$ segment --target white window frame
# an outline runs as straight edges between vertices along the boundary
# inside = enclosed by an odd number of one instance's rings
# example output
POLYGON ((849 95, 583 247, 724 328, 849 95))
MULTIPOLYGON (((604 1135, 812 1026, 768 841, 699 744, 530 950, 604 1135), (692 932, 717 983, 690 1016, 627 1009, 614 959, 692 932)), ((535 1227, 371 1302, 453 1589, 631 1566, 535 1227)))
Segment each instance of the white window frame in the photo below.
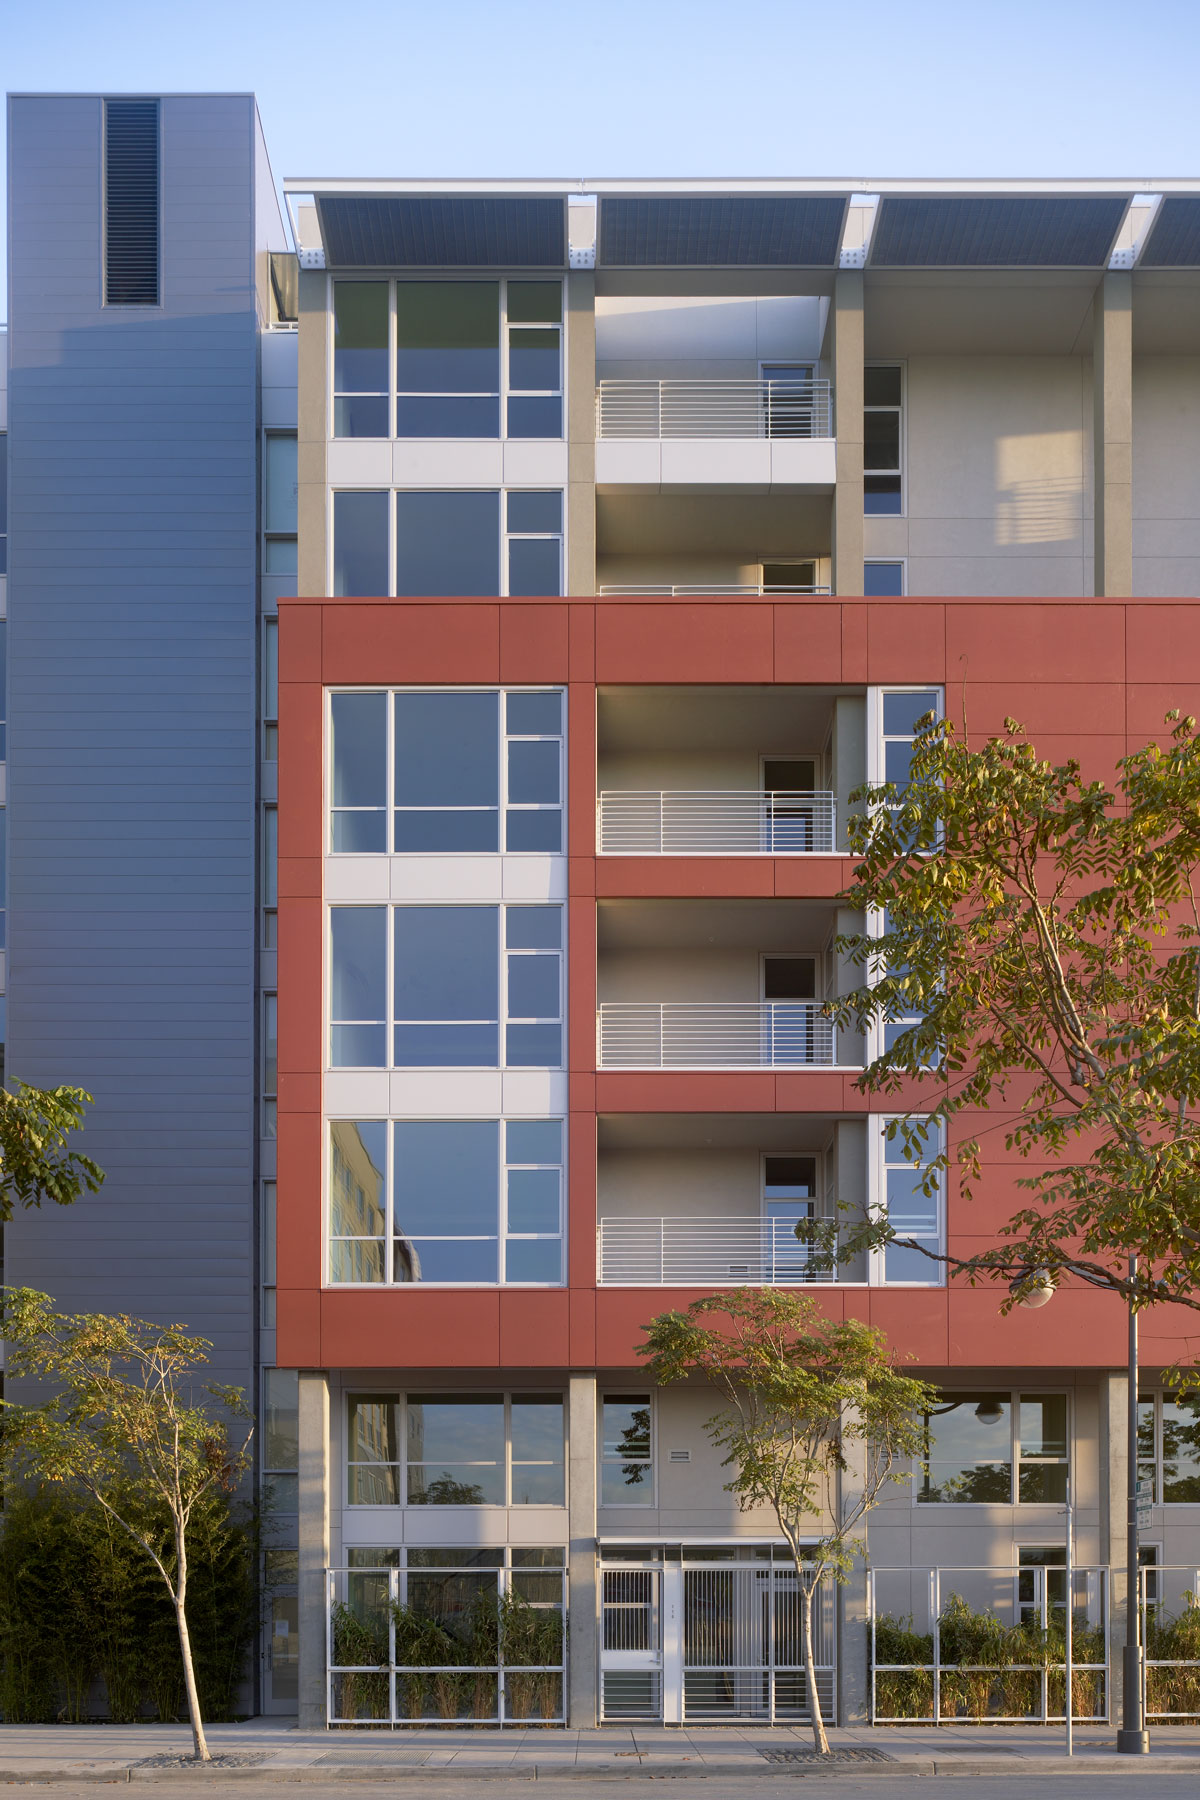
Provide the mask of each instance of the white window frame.
MULTIPOLYGON (((908 593, 907 580, 907 556, 875 556, 864 558, 864 566, 899 566, 901 573, 901 596, 889 596, 892 598, 899 597, 906 597, 908 593)), ((888 596, 868 596, 873 599, 888 598, 888 596)))
MULTIPOLYGON (((885 1220, 887 1215, 887 1125, 901 1115, 868 1114, 868 1210, 871 1220, 885 1220)), ((924 1281, 888 1281, 886 1274, 887 1245, 872 1248, 868 1253, 868 1283, 873 1286, 920 1291, 947 1286, 946 1265, 931 1262, 929 1279, 924 1281)), ((932 1244, 940 1255, 945 1255, 947 1230, 946 1183, 944 1172, 939 1179, 937 1204, 938 1232, 932 1244)))
MULTIPOLYGON (((361 482, 328 485, 326 492, 326 590, 333 596, 336 547, 335 542, 335 496, 339 493, 387 494, 387 597, 396 597, 397 508, 396 499, 399 494, 430 493, 494 493, 498 498, 498 516, 497 595, 476 598, 508 598, 508 554, 507 505, 509 493, 560 492, 562 508, 562 528, 560 533, 514 533, 519 538, 536 537, 552 539, 557 535, 560 547, 560 594, 556 596, 511 596, 516 599, 551 600, 564 597, 567 556, 567 489, 544 483, 515 486, 439 482, 428 486, 402 485, 374 485, 361 482)), ((455 596, 428 596, 432 602, 450 603, 455 596)), ((455 442, 488 442, 492 440, 435 440, 455 442)), ((337 440, 351 442, 379 442, 383 440, 337 440)), ((340 596, 348 600, 371 597, 340 596)), ((534 442, 545 441, 530 439, 513 442, 534 442)))
MULTIPOLYGON (((323 1270, 321 1287, 334 1291, 426 1290, 475 1289, 492 1293, 501 1288, 551 1292, 565 1287, 568 1244, 568 1191, 569 1119, 567 1115, 465 1115, 452 1119, 440 1115, 368 1116, 364 1113, 328 1115, 323 1122, 322 1215, 323 1270), (405 1282, 395 1279, 396 1222, 395 1217, 395 1161, 396 1125, 428 1122, 442 1124, 482 1123, 497 1126, 496 1233, 475 1235, 464 1242, 496 1241, 498 1281, 490 1283, 461 1280, 405 1282), (334 1238, 332 1232, 332 1135, 335 1124, 382 1124, 385 1130, 383 1280, 379 1282, 334 1281, 332 1277, 332 1246, 334 1242, 379 1242, 379 1238, 334 1238), (561 1159, 559 1163, 559 1225, 560 1264, 558 1281, 508 1281, 506 1271, 509 1234, 507 1226, 507 1176, 510 1168, 548 1168, 554 1165, 509 1161, 508 1129, 525 1124, 559 1124, 561 1132, 561 1159)), ((515 1242, 554 1241, 554 1233, 512 1233, 515 1242)))
MULTIPOLYGON (((945 1386, 940 1390, 944 1399, 953 1399, 956 1393, 976 1393, 990 1391, 1007 1400, 1010 1410, 1010 1497, 1008 1501, 927 1501, 920 1498, 921 1471, 915 1468, 912 1486, 913 1507, 964 1510, 987 1506, 997 1507, 1006 1505, 1023 1517, 1039 1508, 1062 1517, 1062 1501, 1020 1501, 1021 1443, 1020 1406, 1023 1395, 1032 1399, 1065 1397, 1066 1456, 1064 1465, 1053 1459, 1043 1459, 1047 1466, 1066 1466, 1068 1482, 1077 1465, 1077 1453, 1074 1391, 1070 1388, 1042 1385, 1032 1382, 1023 1385, 999 1384, 989 1390, 982 1384, 959 1390, 945 1386)), ((1030 1466, 1038 1466, 1038 1459, 1030 1458, 1030 1466)))
MULTIPOLYGON (((458 274, 446 271, 428 275, 382 276, 378 274, 326 274, 326 416, 328 441, 373 443, 420 442, 466 443, 513 442, 567 442, 568 305, 565 280, 544 270, 523 273, 458 274), (421 281, 462 284, 469 282, 498 286, 499 376, 497 437, 476 438, 442 437, 432 439, 396 438, 398 360, 397 285, 414 285, 421 281), (334 364, 335 340, 335 283, 374 282, 386 281, 388 290, 387 403, 387 432, 385 438, 336 438, 334 431, 336 398, 334 364), (508 282, 560 283, 562 302, 559 331, 559 387, 555 390, 516 390, 517 397, 541 395, 561 397, 562 417, 560 434, 550 439, 508 438, 509 351, 508 282)), ((550 329, 552 325, 520 322, 513 329, 550 329)))
MULTIPOLYGON (((503 1410, 504 1457, 503 1462, 505 1499, 452 1506, 455 1513, 498 1512, 513 1507, 524 1513, 539 1508, 566 1512, 569 1459, 568 1395, 549 1384, 528 1389, 475 1389, 415 1387, 410 1391, 439 1399, 501 1402, 503 1410), (563 1501, 520 1502, 512 1499, 512 1402, 542 1397, 560 1399, 562 1407, 563 1501)), ((410 1504, 407 1497, 407 1480, 409 1467, 407 1426, 410 1389, 391 1387, 374 1388, 368 1384, 354 1384, 343 1391, 341 1410, 342 1451, 339 1461, 345 1510, 354 1513, 383 1510, 437 1514, 441 1508, 423 1503, 410 1504), (356 1400, 395 1401, 397 1410, 398 1464, 357 1464, 352 1466, 397 1467, 400 1498, 395 1508, 385 1503, 350 1501, 350 1404, 356 1400)))
POLYGON ((506 856, 567 856, 567 780, 568 690, 566 685, 509 684, 505 686, 422 684, 389 687, 373 684, 337 684, 326 688, 323 699, 323 785, 324 839, 327 856, 398 856, 404 858, 506 856), (395 697, 400 694, 455 693, 479 692, 498 695, 497 722, 499 849, 494 852, 472 850, 398 851, 394 848, 395 826, 395 697), (382 693, 386 695, 384 820, 385 824, 385 849, 381 852, 346 852, 333 850, 333 752, 332 701, 335 694, 382 693), (514 801, 515 811, 559 810, 562 825, 561 851, 513 851, 506 848, 509 801, 507 745, 511 741, 559 742, 559 807, 514 801), (558 693, 561 706, 561 731, 558 735, 507 731, 507 704, 509 695, 558 693))
POLYGON ((657 1394, 654 1388, 639 1389, 634 1382, 623 1387, 618 1383, 601 1383, 597 1393, 597 1446, 596 1491, 597 1507, 603 1511, 614 1511, 629 1508, 642 1512, 653 1511, 658 1505, 657 1478, 658 1427, 657 1420, 657 1394), (606 1398, 616 1399, 621 1393, 639 1397, 643 1391, 647 1394, 650 1422, 650 1449, 647 1464, 649 1475, 649 1494, 645 1500, 608 1502, 603 1499, 603 1470, 606 1463, 616 1466, 633 1459, 606 1456, 604 1448, 604 1406, 606 1398))
MULTIPOLYGON (((907 446, 907 360, 892 358, 871 358, 864 361, 864 369, 877 368, 898 368, 901 374, 899 409, 894 405, 872 405, 864 399, 863 412, 899 412, 899 470, 864 470, 864 481, 871 476, 898 473, 900 480, 900 509, 894 513, 871 513, 866 511, 864 486, 864 518, 895 518, 908 516, 907 446)), ((892 557, 878 560, 897 560, 892 557)))

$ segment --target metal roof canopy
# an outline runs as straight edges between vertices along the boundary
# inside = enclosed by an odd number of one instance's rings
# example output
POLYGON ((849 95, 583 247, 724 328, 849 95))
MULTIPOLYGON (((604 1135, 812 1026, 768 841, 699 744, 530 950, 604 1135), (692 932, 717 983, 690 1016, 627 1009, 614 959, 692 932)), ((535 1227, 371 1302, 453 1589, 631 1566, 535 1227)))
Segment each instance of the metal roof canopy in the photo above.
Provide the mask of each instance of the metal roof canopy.
POLYGON ((1167 195, 1163 201, 1139 263, 1141 268, 1190 268, 1200 265, 1200 197, 1167 195))
POLYGON ((327 265, 336 268, 394 267, 563 268, 567 260, 566 206, 563 197, 478 195, 334 195, 318 192, 315 197, 327 265))
POLYGON ((1126 195, 1064 195, 1022 196, 883 196, 870 259, 873 268, 1004 267, 1104 267, 1130 201, 1126 195))
POLYGON ((598 263, 603 267, 836 267, 848 196, 693 196, 600 198, 598 263))

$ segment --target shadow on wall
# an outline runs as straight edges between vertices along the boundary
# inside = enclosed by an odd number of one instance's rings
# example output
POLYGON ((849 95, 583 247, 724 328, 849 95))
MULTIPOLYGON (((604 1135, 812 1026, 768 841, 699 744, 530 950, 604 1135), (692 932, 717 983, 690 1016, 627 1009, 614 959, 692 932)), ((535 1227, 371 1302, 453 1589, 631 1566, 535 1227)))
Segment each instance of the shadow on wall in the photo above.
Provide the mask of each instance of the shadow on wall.
POLYGON ((996 442, 996 489, 995 544, 1002 549, 1051 543, 1081 544, 1083 521, 1082 437, 1078 431, 1065 431, 1002 436, 996 442))

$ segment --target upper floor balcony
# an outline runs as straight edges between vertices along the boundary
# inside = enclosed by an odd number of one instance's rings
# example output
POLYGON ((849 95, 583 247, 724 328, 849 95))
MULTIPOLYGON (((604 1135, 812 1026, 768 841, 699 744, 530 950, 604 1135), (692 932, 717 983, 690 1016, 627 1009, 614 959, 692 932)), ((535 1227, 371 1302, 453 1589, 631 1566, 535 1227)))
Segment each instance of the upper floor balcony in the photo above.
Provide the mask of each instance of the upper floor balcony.
POLYGON ((822 490, 833 486, 835 467, 831 386, 827 379, 812 374, 787 374, 737 378, 601 379, 596 397, 597 483, 602 486, 685 487, 691 485, 822 490))

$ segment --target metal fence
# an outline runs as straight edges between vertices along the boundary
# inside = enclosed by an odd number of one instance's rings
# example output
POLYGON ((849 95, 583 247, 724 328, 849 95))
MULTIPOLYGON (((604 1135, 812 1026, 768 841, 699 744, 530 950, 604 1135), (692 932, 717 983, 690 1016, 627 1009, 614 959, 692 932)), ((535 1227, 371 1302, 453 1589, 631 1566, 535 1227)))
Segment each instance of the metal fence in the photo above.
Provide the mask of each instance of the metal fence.
POLYGON ((704 1215, 657 1218, 609 1217, 600 1219, 598 1231, 598 1265, 601 1284, 644 1286, 680 1285, 711 1286, 733 1281, 745 1285, 783 1285, 837 1281, 836 1270, 816 1265, 816 1252, 796 1239, 793 1221, 782 1219, 704 1215))
POLYGON ((566 1607, 566 1570, 558 1567, 519 1572, 536 1580, 536 1602, 521 1604, 517 1570, 455 1566, 442 1569, 423 1566, 419 1569, 343 1568, 327 1570, 327 1718, 330 1725, 360 1725, 561 1724, 564 1719, 566 1607))
POLYGON ((1200 1566, 1153 1565, 1140 1570, 1139 1588, 1144 1652, 1145 1716, 1163 1722, 1200 1719, 1200 1566))
MULTIPOLYGON (((879 1568, 868 1571, 872 1722, 1049 1722, 1065 1720, 1066 1692, 1065 1636, 1066 1570, 1060 1564, 1009 1567, 933 1568, 879 1568)), ((1085 1567, 1072 1570, 1072 1717, 1081 1723, 1108 1720, 1110 1649, 1108 1569, 1085 1567)))
POLYGON ((651 597, 745 597, 783 595, 829 596, 833 590, 828 586, 813 585, 751 584, 710 584, 675 585, 639 583, 618 585, 600 585, 596 591, 600 597, 638 596, 651 597))
POLYGON ((651 791, 604 790, 598 801, 598 843, 601 854, 632 855, 728 855, 783 856, 833 853, 834 847, 836 796, 828 791, 684 790, 651 791))
POLYGON ((606 1069, 772 1068, 829 1067, 836 1064, 836 1029, 817 1002, 793 1001, 709 1003, 603 1003, 598 1012, 598 1067, 606 1069))
POLYGON ((730 438, 807 439, 832 437, 831 387, 826 378, 602 380, 597 389, 597 437, 602 438, 730 438))

